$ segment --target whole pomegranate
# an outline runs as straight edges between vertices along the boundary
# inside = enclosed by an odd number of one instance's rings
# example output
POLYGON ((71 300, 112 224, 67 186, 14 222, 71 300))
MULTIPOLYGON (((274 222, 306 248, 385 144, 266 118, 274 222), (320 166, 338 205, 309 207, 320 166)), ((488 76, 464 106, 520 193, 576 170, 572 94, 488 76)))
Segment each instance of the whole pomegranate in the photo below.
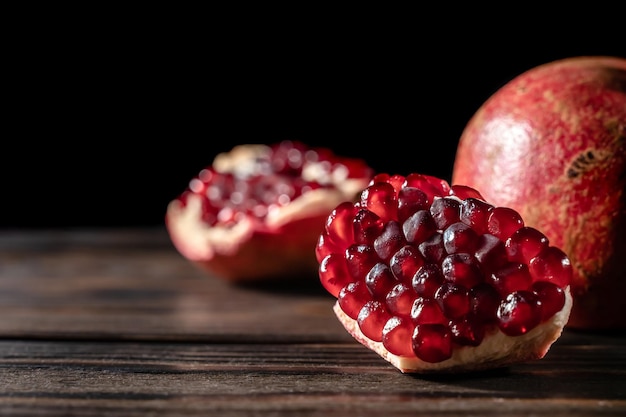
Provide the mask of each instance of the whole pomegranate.
POLYGON ((541 231, 525 225, 521 216, 513 209, 491 205, 476 189, 461 185, 450 186, 445 180, 416 173, 406 175, 377 174, 355 202, 342 202, 330 213, 316 247, 320 281, 324 288, 335 297, 334 312, 347 331, 357 340, 377 353, 401 371, 419 373, 471 371, 499 367, 519 362, 543 358, 553 343, 559 338, 568 319, 572 303, 569 287, 572 275, 571 263, 565 253, 553 245, 541 231))
POLYGON ((493 94, 469 121, 460 138, 451 181, 479 188, 486 198, 496 204, 513 208, 521 214, 528 225, 542 230, 554 245, 560 247, 568 254, 573 266, 572 294, 574 302, 568 326, 575 329, 600 331, 626 329, 626 153, 626 59, 619 57, 597 56, 570 57, 541 65, 517 76, 493 94))
POLYGON ((258 144, 243 144, 216 156, 211 165, 203 169, 190 182, 188 188, 168 205, 165 218, 165 223, 173 244, 182 255, 211 274, 232 282, 243 282, 316 276, 317 267, 314 248, 327 216, 334 206, 340 202, 353 199, 373 175, 371 168, 361 159, 341 157, 324 148, 313 148, 297 141, 283 141, 272 145, 258 144))

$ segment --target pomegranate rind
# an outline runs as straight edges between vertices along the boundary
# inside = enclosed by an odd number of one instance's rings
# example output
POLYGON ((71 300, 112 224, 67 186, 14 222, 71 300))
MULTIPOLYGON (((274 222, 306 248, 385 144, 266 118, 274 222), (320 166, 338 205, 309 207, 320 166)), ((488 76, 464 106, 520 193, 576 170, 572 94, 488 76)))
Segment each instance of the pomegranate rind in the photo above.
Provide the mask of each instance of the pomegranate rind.
POLYGON ((416 357, 404 357, 390 353, 381 342, 377 342, 370 339, 362 333, 357 322, 343 312, 338 301, 333 305, 333 310, 338 320, 353 338, 376 353, 403 373, 416 373, 421 374, 473 372, 504 367, 515 364, 544 358, 555 341, 559 339, 565 326, 568 321, 573 303, 569 285, 565 290, 565 302, 563 308, 548 320, 542 323, 523 335, 517 336, 509 336, 503 333, 495 326, 486 335, 479 346, 464 346, 453 348, 452 357, 443 361, 435 363, 426 362, 416 357))
MULTIPOLYGON (((202 220, 202 198, 192 193, 187 195, 184 204, 178 197, 168 204, 165 217, 165 224, 174 247, 186 258, 212 275, 234 282, 244 282, 305 276, 316 277, 317 265, 314 248, 328 214, 335 206, 346 200, 352 201, 358 193, 370 181, 370 176, 354 177, 329 176, 324 170, 316 170, 313 163, 304 173, 302 178, 327 184, 332 183, 333 187, 311 190, 294 199, 288 204, 272 209, 263 220, 249 216, 230 226, 210 226, 202 220)), ((254 161, 272 152, 268 145, 247 144, 235 146, 231 151, 218 154, 213 161, 212 168, 221 173, 232 172, 244 176, 254 169, 254 161)))

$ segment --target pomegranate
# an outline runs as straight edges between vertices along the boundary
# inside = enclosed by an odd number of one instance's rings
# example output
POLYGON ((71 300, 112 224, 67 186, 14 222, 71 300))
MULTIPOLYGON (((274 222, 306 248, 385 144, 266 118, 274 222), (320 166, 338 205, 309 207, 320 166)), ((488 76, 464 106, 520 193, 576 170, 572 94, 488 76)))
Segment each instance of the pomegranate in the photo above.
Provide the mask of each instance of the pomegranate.
POLYGON ((523 217, 526 224, 543 231, 552 243, 566 251, 573 267, 572 294, 574 302, 567 328, 585 331, 618 331, 626 329, 626 184, 626 59, 618 57, 582 56, 549 62, 522 73, 495 92, 477 111, 469 121, 461 135, 452 174, 452 182, 466 184, 479 189, 489 201, 516 209, 523 217))
POLYGON ((168 204, 165 223, 173 244, 182 255, 211 274, 232 282, 246 282, 304 276, 316 277, 317 267, 314 248, 329 211, 339 202, 353 200, 374 174, 371 169, 362 159, 341 157, 325 148, 312 148, 298 141, 284 141, 273 145, 255 144, 243 144, 216 156, 211 165, 203 169, 190 182, 188 188, 168 204))
POLYGON ((446 181, 432 176, 415 173, 406 176, 381 173, 373 177, 356 202, 343 202, 330 212, 315 248, 321 285, 335 298, 334 309, 337 318, 354 338, 377 353, 402 372, 414 373, 475 371, 543 358, 553 343, 559 338, 568 319, 572 303, 569 287, 573 270, 567 255, 537 229, 527 226, 519 213, 507 207, 495 206, 485 200, 478 190, 464 185, 451 185, 446 181))

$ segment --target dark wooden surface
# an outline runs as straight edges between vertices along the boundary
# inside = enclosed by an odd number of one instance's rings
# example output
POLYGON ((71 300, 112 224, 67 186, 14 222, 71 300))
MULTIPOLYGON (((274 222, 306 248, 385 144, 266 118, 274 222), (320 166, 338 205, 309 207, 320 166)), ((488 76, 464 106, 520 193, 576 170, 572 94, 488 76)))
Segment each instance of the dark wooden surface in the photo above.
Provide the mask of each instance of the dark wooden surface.
POLYGON ((626 416, 626 336, 565 331, 543 360, 471 375, 425 376, 403 374, 348 336, 332 312, 333 299, 315 282, 276 286, 236 287, 202 273, 174 251, 164 230, 157 229, 0 232, 0 416, 118 415, 123 416, 234 416, 257 415, 290 416, 413 416, 417 415, 536 416, 626 416))

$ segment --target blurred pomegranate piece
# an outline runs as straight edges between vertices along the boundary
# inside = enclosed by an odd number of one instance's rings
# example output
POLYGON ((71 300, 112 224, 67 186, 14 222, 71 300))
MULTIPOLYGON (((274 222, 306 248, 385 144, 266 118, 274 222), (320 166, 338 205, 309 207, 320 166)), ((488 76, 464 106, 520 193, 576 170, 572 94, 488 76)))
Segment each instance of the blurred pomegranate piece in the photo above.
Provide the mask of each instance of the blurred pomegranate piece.
POLYGON ((543 358, 562 332, 573 306, 569 288, 573 269, 565 253, 551 244, 542 232, 525 225, 520 214, 509 208, 496 206, 486 201, 477 190, 465 185, 451 186, 444 180, 418 174, 406 176, 377 174, 353 203, 343 202, 329 215, 315 249, 319 264, 318 273, 323 287, 336 298, 334 312, 347 331, 358 341, 376 352, 402 372, 415 373, 475 371, 543 358))
POLYGON ((324 148, 312 148, 297 141, 284 141, 273 145, 253 144, 238 145, 230 151, 217 155, 213 162, 190 181, 188 188, 168 205, 165 218, 165 223, 173 244, 182 255, 213 275, 232 282, 240 282, 316 276, 317 264, 314 248, 330 211, 341 202, 354 200, 373 175, 371 168, 361 159, 341 157, 324 148))

